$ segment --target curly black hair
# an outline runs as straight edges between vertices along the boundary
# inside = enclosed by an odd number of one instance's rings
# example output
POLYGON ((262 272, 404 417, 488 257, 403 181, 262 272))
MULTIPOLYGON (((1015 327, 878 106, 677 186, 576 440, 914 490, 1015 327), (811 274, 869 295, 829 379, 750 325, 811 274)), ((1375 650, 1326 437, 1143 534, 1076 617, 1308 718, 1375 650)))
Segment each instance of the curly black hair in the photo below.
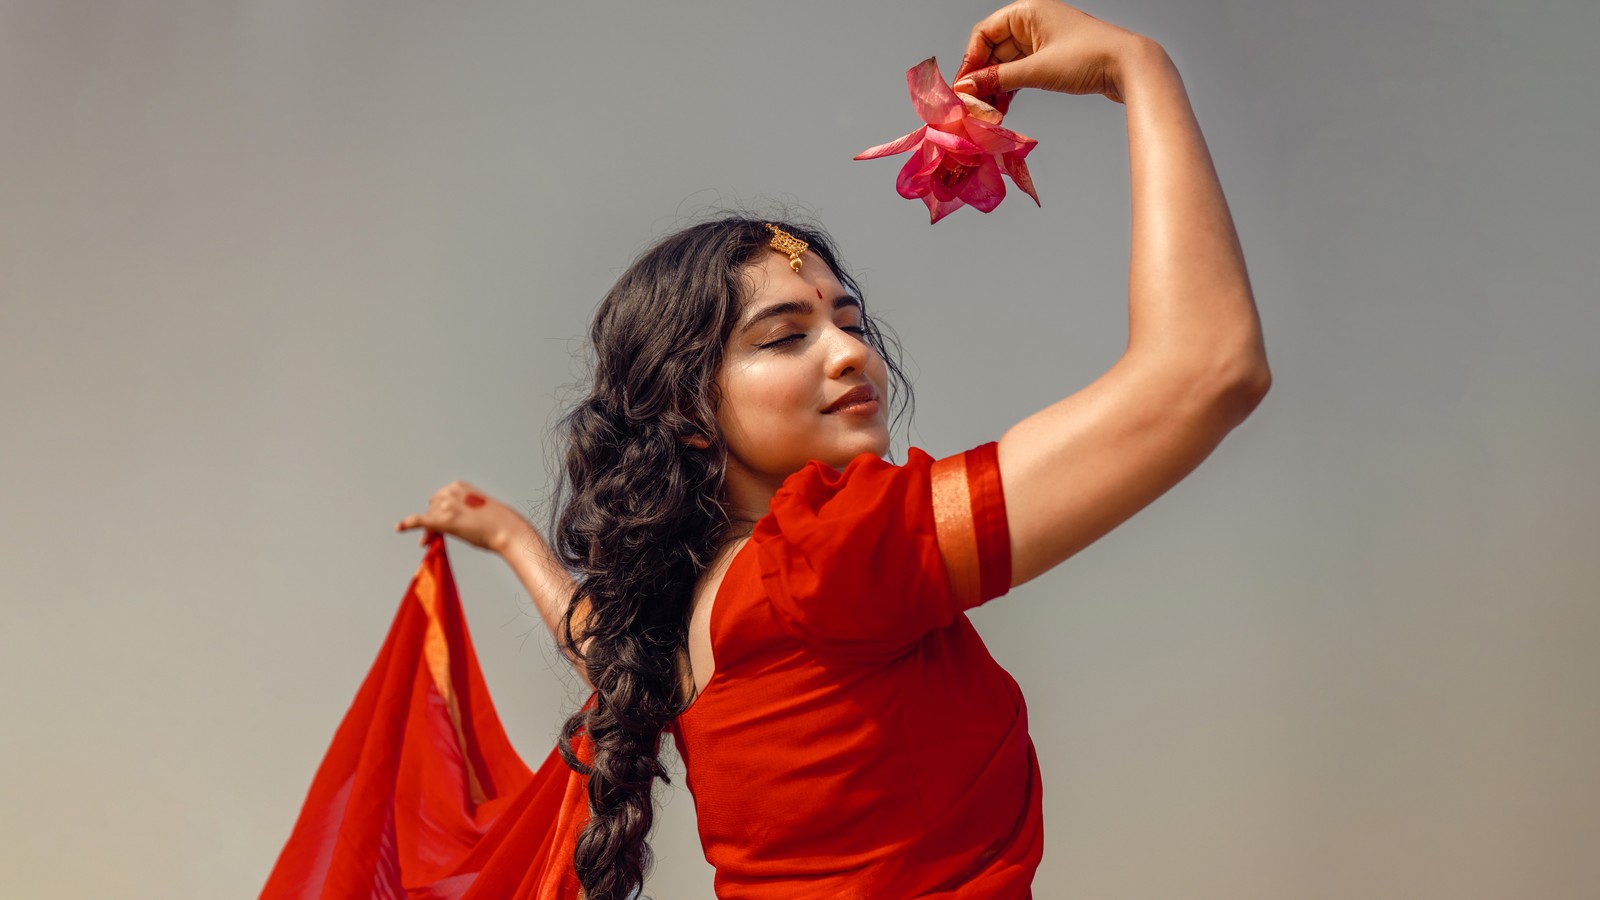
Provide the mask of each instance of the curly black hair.
MULTIPOLYGON (((567 448, 555 495, 554 548, 578 584, 563 620, 561 644, 584 667, 596 696, 564 724, 559 744, 567 765, 588 776, 591 818, 578 839, 573 862, 587 900, 626 900, 641 888, 651 860, 647 838, 653 819, 653 780, 667 776, 660 758, 662 732, 687 705, 687 641, 692 592, 702 572, 738 528, 723 508, 727 449, 717 426, 717 372, 749 286, 746 268, 768 250, 772 236, 761 219, 728 215, 677 231, 645 251, 621 276, 599 306, 592 324, 592 387, 559 423, 567 448), (594 755, 586 765, 574 751, 574 737, 586 732, 594 755)), ((782 222, 863 304, 865 340, 884 357, 889 370, 895 423, 912 408, 911 387, 900 366, 898 343, 867 315, 860 288, 844 269, 830 239, 820 229, 782 222)))

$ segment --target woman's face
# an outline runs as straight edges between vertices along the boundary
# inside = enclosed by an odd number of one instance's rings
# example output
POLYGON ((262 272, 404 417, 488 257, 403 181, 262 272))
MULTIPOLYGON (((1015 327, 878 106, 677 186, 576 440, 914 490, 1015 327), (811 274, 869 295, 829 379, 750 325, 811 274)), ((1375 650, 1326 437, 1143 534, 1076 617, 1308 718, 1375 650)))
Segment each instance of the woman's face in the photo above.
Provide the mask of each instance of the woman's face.
POLYGON ((729 451, 728 475, 731 487, 741 480, 775 488, 813 458, 839 469, 863 452, 882 457, 889 451, 887 368, 884 360, 863 338, 863 314, 858 303, 820 258, 805 254, 800 273, 792 270, 787 256, 771 251, 745 269, 751 287, 725 351, 718 379, 721 395, 718 422, 729 451), (868 389, 874 401, 829 410, 852 389, 868 389))

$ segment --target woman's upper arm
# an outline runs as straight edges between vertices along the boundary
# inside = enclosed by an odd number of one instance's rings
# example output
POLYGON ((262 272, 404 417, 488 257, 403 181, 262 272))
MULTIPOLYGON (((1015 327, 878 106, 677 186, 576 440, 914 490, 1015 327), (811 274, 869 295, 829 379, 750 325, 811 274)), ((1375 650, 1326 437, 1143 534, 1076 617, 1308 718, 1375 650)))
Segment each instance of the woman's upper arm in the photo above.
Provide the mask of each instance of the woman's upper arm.
POLYGON ((1220 366, 1212 372, 1176 369, 1126 356, 1094 383, 1012 426, 998 442, 998 460, 1011 540, 1012 586, 1024 584, 1083 549, 1145 507, 1195 469, 1260 400, 1268 382, 1262 373, 1220 366))

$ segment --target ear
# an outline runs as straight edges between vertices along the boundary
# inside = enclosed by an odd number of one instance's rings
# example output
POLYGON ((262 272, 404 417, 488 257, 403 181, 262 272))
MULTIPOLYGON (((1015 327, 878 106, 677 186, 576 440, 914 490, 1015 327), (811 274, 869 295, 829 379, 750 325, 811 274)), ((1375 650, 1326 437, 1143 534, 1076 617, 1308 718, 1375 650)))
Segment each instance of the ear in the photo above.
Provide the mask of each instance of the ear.
POLYGON ((707 449, 710 445, 710 440, 703 435, 699 434, 695 434, 687 437, 679 439, 682 444, 700 449, 707 449))

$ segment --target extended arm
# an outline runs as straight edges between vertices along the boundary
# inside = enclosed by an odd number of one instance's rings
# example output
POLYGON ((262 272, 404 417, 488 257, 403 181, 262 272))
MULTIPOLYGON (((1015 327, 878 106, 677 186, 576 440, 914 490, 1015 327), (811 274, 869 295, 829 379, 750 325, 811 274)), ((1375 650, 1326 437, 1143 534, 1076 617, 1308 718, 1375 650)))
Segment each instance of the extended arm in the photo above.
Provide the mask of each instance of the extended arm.
POLYGON ((491 543, 490 549, 500 555, 517 575, 533 602, 543 622, 561 648, 563 655, 587 684, 587 679, 582 666, 577 663, 563 645, 561 623, 576 586, 566 569, 557 560, 554 553, 537 530, 523 520, 519 520, 523 527, 511 529, 491 543))
POLYGON ((1180 75, 1164 50, 1154 41, 1123 31, 1058 3, 1024 2, 997 13, 975 29, 974 46, 984 49, 1010 38, 1025 58, 999 69, 1002 88, 1045 87, 1077 93, 1100 92, 1125 103, 1129 138, 1133 220, 1129 288, 1129 345, 1119 362, 1089 386, 1024 419, 1004 434, 997 450, 1012 540, 1013 585, 1029 581, 1078 552, 1142 509, 1196 468, 1259 403, 1271 383, 1260 326, 1242 254, 1226 202, 1180 75), (1080 69, 1097 73, 1085 81, 1080 69))
POLYGON ((514 509, 490 497, 470 484, 457 480, 439 489, 430 498, 427 511, 405 517, 396 526, 397 532, 425 529, 420 543, 427 543, 429 533, 435 532, 453 535, 472 545, 499 555, 514 571, 528 593, 544 624, 555 638, 564 655, 588 685, 584 671, 561 644, 561 623, 575 588, 575 583, 536 528, 514 509))

